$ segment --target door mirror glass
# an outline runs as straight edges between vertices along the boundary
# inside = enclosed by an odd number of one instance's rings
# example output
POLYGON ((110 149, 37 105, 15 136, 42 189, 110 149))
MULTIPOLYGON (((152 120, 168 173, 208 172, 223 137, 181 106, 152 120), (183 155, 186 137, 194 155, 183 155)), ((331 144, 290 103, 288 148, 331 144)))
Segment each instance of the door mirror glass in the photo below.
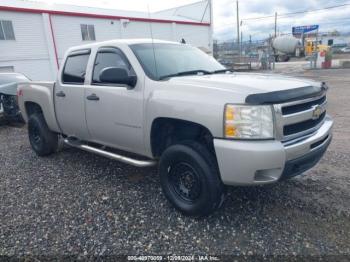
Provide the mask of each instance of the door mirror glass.
POLYGON ((135 87, 137 81, 137 77, 134 75, 129 75, 129 74, 128 70, 124 68, 112 67, 106 67, 100 71, 99 78, 101 83, 110 84, 122 84, 127 85, 131 87, 135 87))

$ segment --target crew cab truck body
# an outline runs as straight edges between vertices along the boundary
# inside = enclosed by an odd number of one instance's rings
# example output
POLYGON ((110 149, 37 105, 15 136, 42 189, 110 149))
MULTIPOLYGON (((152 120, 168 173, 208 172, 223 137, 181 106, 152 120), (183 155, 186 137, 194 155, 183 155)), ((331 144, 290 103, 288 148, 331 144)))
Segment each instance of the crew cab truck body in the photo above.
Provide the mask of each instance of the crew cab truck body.
POLYGON ((116 40, 75 47, 68 50, 63 61, 56 82, 31 82, 19 86, 19 105, 24 118, 28 122, 29 140, 35 152, 42 156, 56 152, 59 139, 63 138, 68 145, 140 167, 152 166, 158 163, 161 183, 165 195, 176 208, 188 215, 200 216, 209 214, 221 206, 224 197, 225 185, 257 185, 271 183, 303 173, 317 163, 329 145, 332 137, 331 131, 333 122, 326 112, 326 96, 327 86, 323 83, 275 75, 230 72, 202 51, 187 45, 157 40, 116 40))

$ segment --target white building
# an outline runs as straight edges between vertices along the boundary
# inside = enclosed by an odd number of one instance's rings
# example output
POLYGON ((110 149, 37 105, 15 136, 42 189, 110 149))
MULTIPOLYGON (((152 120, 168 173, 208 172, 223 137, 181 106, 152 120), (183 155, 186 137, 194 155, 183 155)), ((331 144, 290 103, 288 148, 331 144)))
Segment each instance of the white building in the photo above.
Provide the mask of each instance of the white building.
POLYGON ((179 41, 183 39, 188 43, 212 52, 212 25, 211 20, 212 14, 211 1, 207 0, 180 7, 149 14, 146 13, 63 5, 48 5, 37 2, 14 0, 1 0, 0 5, 0 72, 13 71, 22 73, 34 80, 54 80, 61 61, 65 52, 69 47, 79 45, 93 41, 100 41, 124 38, 151 38, 151 28, 154 38, 175 41, 179 41))

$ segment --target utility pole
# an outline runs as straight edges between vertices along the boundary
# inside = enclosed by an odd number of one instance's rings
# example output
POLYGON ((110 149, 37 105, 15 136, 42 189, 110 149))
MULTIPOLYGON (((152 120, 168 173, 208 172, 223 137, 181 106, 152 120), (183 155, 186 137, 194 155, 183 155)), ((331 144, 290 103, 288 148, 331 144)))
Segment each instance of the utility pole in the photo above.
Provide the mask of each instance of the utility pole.
POLYGON ((241 43, 240 48, 241 46, 240 51, 241 56, 243 53, 243 33, 241 29, 241 38, 240 39, 241 43))
MULTIPOLYGON (((214 53, 213 46, 213 27, 214 29, 213 20, 213 7, 212 0, 210 0, 208 1, 208 5, 210 12, 210 29, 209 31, 210 47, 213 53, 214 53)), ((204 17, 206 12, 204 12, 202 20, 204 17)))
POLYGON ((275 39, 277 36, 277 12, 275 12, 275 39))
POLYGON ((249 53, 251 50, 252 41, 252 37, 250 34, 249 36, 249 53))
POLYGON ((239 56, 241 55, 240 50, 240 30, 239 15, 239 5, 238 0, 236 2, 237 21, 237 45, 239 49, 239 56))
MULTIPOLYGON (((275 30, 274 37, 275 39, 277 36, 277 12, 275 12, 275 25, 274 32, 275 30)), ((273 70, 275 70, 276 51, 274 47, 273 50, 273 70)), ((271 38, 271 47, 273 42, 273 41, 271 38)))

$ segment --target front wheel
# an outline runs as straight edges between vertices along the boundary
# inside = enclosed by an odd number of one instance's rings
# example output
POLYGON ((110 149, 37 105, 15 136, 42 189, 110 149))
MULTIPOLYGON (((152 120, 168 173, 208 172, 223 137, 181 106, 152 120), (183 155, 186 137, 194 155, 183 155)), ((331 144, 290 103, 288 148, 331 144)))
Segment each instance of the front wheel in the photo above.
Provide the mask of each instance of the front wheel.
POLYGON ((162 189, 168 200, 180 211, 186 215, 199 217, 208 215, 218 209, 221 205, 224 199, 224 186, 220 178, 216 160, 213 154, 204 146, 196 142, 191 141, 186 143, 171 146, 165 150, 161 157, 159 167, 159 171, 162 189))
POLYGON ((58 145, 58 136, 55 132, 50 131, 45 120, 44 116, 40 113, 35 113, 29 117, 28 124, 28 134, 30 143, 33 149, 38 156, 46 156, 51 154, 57 151, 58 145))

